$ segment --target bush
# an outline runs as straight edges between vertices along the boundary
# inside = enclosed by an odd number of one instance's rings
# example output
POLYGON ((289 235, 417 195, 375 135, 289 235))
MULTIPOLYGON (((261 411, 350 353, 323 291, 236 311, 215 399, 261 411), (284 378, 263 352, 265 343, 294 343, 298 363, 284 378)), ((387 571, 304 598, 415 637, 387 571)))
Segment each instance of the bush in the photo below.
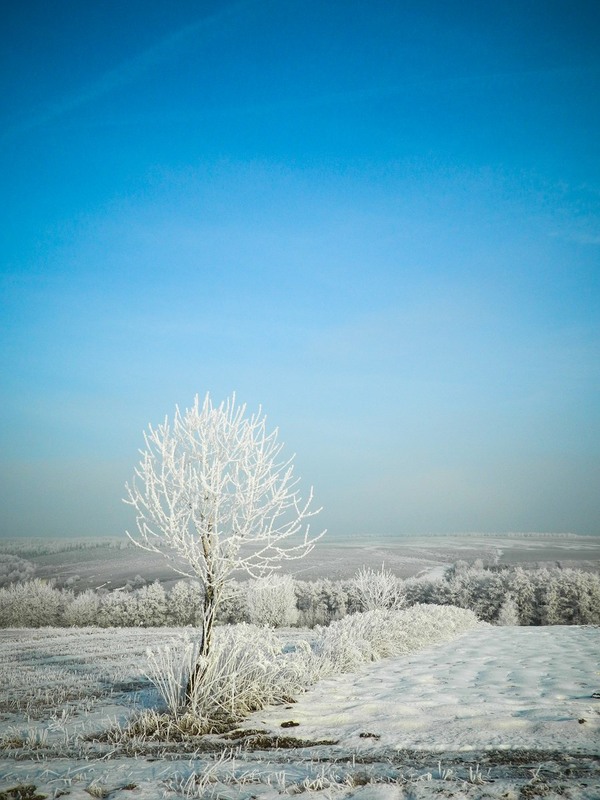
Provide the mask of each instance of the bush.
POLYGON ((318 659, 315 665, 318 678, 339 673, 355 671, 363 664, 383 658, 409 653, 427 646, 451 640, 458 634, 476 627, 481 624, 472 611, 449 606, 417 605, 403 610, 388 610, 378 609, 348 616, 342 620, 333 623, 327 628, 320 629, 314 647, 318 659))
POLYGON ((72 600, 73 596, 72 592, 56 589, 52 584, 38 579, 34 579, 25 583, 15 584, 0 590, 0 627, 34 627, 55 626, 61 623, 63 610, 72 600))
POLYGON ((109 627, 126 627, 130 626, 130 616, 128 607, 129 603, 129 595, 123 592, 108 592, 101 595, 98 610, 98 626, 106 628, 109 627))
POLYGON ((168 593, 166 602, 167 624, 174 627, 185 626, 196 626, 200 623, 203 594, 201 585, 196 581, 188 581, 180 580, 175 583, 168 593))
POLYGON ((168 624, 167 603, 167 597, 164 589, 158 581, 139 589, 130 595, 130 613, 132 621, 130 624, 142 627, 156 627, 168 624))
POLYGON ((353 581, 355 590, 359 603, 359 611, 369 611, 377 609, 397 609, 404 605, 404 595, 401 581, 390 571, 385 569, 384 564, 379 572, 367 567, 361 568, 356 574, 353 581))
POLYGON ((63 618, 64 625, 70 627, 85 627, 98 625, 98 610, 100 602, 100 597, 93 590, 88 590, 78 595, 73 597, 72 601, 65 607, 63 618))
POLYGON ((265 705, 285 701, 303 688, 307 672, 306 667, 307 645, 289 653, 284 653, 279 639, 271 630, 243 623, 235 626, 224 626, 215 628, 213 646, 209 656, 200 660, 202 679, 196 682, 192 696, 188 698, 187 691, 190 677, 198 662, 198 641, 186 636, 171 645, 148 651, 148 663, 147 676, 158 689, 167 708, 174 717, 191 714, 196 718, 198 732, 208 732, 234 723, 252 711, 262 709, 265 705))
MULTIPOLYGON (((594 573, 568 569, 483 568, 464 564, 447 571, 445 577, 433 580, 410 579, 402 585, 406 607, 422 604, 455 606, 472 610, 484 621, 497 624, 508 613, 504 606, 508 594, 515 602, 518 620, 521 625, 600 625, 600 576, 594 573)), ((88 590, 79 595, 38 579, 9 585, 0 589, 0 627, 32 627, 48 625, 119 627, 138 626, 195 626, 199 623, 203 598, 201 585, 194 581, 178 581, 167 593, 158 582, 129 591, 88 590)), ((255 621, 274 626, 297 624, 303 627, 323 626, 361 610, 364 606, 356 581, 335 581, 324 579, 307 582, 281 576, 272 584, 232 582, 219 610, 218 623, 226 624, 255 621)), ((382 573, 370 571, 375 577, 382 573)))
POLYGON ((249 619, 252 624, 273 627, 288 627, 294 625, 298 620, 298 612, 293 578, 288 575, 272 575, 251 582, 248 588, 246 598, 249 619))
POLYGON ((4 587, 14 583, 27 581, 33 578, 36 569, 35 565, 28 561, 17 556, 4 553, 0 553, 0 587, 4 587))

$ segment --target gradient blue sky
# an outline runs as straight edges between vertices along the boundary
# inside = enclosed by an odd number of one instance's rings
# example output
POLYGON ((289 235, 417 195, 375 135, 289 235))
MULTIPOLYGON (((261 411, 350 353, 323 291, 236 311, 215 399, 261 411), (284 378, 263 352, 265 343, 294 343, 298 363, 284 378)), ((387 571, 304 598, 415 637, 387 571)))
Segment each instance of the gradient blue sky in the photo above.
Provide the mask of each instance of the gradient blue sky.
POLYGON ((599 410, 600 132, 600 7, 596 1, 408 2, 369 0, 249 0, 238 2, 24 2, 4 5, 0 73, 2 344, 1 536, 115 534, 132 525, 132 511, 121 503, 124 482, 131 477, 144 427, 208 391, 217 402, 233 391, 253 409, 260 403, 295 459, 305 487, 314 484, 323 526, 335 537, 462 531, 567 531, 600 534, 599 410))

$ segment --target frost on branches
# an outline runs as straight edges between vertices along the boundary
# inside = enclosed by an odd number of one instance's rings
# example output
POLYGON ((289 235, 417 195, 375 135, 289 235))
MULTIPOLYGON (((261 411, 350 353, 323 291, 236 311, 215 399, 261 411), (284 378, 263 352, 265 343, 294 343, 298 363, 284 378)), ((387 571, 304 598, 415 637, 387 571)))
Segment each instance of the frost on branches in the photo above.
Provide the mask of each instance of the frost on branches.
POLYGON ((404 604, 405 600, 401 581, 390 571, 385 569, 386 565, 382 564, 381 571, 376 571, 367 567, 362 567, 356 574, 353 582, 355 591, 362 611, 369 611, 377 609, 400 609, 404 604))
POLYGON ((297 491, 298 479, 293 476, 293 458, 280 461, 283 444, 277 441, 278 430, 267 432, 266 419, 260 412, 247 418, 245 405, 236 405, 235 395, 215 408, 208 394, 201 405, 197 395, 192 407, 182 413, 177 407, 172 424, 168 419, 145 433, 145 446, 132 483, 126 485, 126 502, 136 509, 137 535, 127 534, 134 543, 146 550, 162 553, 178 573, 200 579, 204 592, 201 657, 210 652, 211 636, 216 611, 233 572, 241 570, 254 577, 270 575, 284 560, 301 558, 309 552, 321 535, 310 537, 307 520, 321 510, 310 510, 313 494, 311 489, 305 503, 297 491))

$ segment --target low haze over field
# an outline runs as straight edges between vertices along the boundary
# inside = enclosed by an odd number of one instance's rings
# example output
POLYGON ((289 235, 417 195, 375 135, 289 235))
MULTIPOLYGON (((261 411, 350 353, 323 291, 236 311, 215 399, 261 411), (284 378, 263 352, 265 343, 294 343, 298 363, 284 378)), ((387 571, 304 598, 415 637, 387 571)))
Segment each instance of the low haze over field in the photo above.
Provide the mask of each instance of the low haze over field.
POLYGON ((599 452, 600 90, 600 11, 596 2, 393 2, 377 0, 203 2, 45 3, 29 0, 4 10, 0 90, 2 343, 1 536, 113 535, 135 524, 122 499, 146 427, 209 391, 217 403, 233 392, 254 411, 260 403, 297 460, 297 471, 325 508, 317 523, 335 537, 459 531, 536 531, 600 534, 599 452))

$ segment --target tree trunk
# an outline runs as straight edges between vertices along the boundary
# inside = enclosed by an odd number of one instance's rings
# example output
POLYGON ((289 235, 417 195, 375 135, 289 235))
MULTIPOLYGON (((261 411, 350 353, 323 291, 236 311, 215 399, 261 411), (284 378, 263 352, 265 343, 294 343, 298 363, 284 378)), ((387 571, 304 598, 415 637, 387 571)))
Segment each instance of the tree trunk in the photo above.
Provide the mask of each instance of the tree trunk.
POLYGON ((207 586, 205 590, 202 619, 202 641, 198 659, 192 669, 189 676, 186 688, 186 698, 188 707, 193 705, 193 700, 196 688, 202 681, 206 673, 207 667, 207 660, 211 650, 212 634, 218 598, 215 588, 211 586, 207 586))

